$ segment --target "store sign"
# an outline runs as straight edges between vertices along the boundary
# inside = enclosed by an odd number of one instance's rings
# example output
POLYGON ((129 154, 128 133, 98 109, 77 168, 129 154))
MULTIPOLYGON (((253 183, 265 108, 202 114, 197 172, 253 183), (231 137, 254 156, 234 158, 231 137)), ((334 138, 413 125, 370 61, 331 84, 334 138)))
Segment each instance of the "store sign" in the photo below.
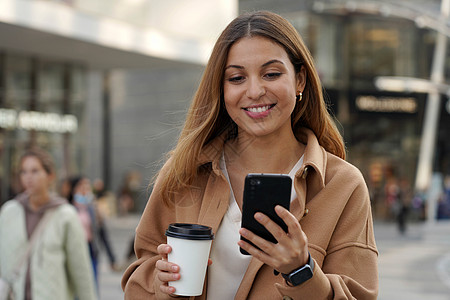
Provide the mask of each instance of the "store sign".
POLYGON ((9 129, 17 129, 43 131, 58 133, 72 133, 77 131, 78 127, 78 119, 73 115, 61 115, 54 113, 48 113, 32 111, 22 111, 18 112, 12 109, 0 109, 0 128, 9 129))
POLYGON ((385 96, 381 97, 377 97, 370 95, 362 95, 356 97, 356 107, 361 111, 373 112, 394 113, 413 113, 417 112, 418 107, 417 100, 412 97, 389 97, 385 96))

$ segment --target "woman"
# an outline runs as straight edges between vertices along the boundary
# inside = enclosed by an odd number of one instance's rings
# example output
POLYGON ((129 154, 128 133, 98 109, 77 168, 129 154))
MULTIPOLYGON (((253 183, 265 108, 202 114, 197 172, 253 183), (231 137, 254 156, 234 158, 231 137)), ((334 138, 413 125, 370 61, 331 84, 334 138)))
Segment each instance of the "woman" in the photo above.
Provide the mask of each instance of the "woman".
POLYGON ((256 12, 238 17, 224 30, 216 43, 177 144, 157 178, 154 189, 136 231, 135 247, 137 259, 125 272, 122 282, 126 299, 170 299, 176 290, 167 283, 180 279, 179 266, 167 261, 167 255, 171 250, 163 234, 171 222, 189 222, 211 226, 216 235, 211 252, 212 264, 209 268, 204 293, 195 299, 376 299, 378 290, 377 257, 368 192, 363 177, 357 169, 346 162, 343 140, 328 113, 322 94, 322 88, 310 54, 296 30, 284 18, 269 12, 256 12), (239 227, 240 223, 244 179, 247 173, 287 173, 292 177, 294 186, 290 212, 277 205, 276 212, 288 226, 288 234, 264 215, 257 213, 254 217, 273 234, 279 243, 270 243, 239 227), (294 275, 307 267, 312 273, 308 277, 299 279, 294 275), (239 240, 241 234, 262 250, 239 240), (248 257, 239 254, 239 246, 252 255, 248 257))
POLYGON ((117 270, 115 263, 115 258, 110 243, 104 218, 101 214, 97 206, 96 200, 90 180, 86 177, 82 176, 75 176, 69 180, 68 198, 69 202, 76 207, 77 211, 85 232, 85 236, 88 244, 92 264, 94 272, 94 278, 98 284, 98 266, 100 250, 99 246, 100 242, 106 249, 112 270, 117 270))
POLYGON ((91 262, 94 273, 95 282, 98 283, 98 257, 99 251, 97 243, 97 214, 94 205, 94 196, 89 178, 76 176, 69 180, 70 184, 68 200, 70 204, 74 205, 78 213, 79 218, 83 227, 85 235, 85 239, 88 245, 91 262))
POLYGON ((51 213, 35 243, 28 262, 24 264, 13 284, 15 299, 51 300, 52 299, 59 300, 63 299, 72 300, 76 297, 80 300, 86 300, 97 299, 94 284, 93 274, 89 259, 87 246, 84 238, 84 234, 75 209, 63 199, 50 192, 50 186, 55 177, 53 163, 49 155, 41 150, 36 149, 25 152, 20 160, 20 181, 24 191, 14 199, 9 201, 3 205, 0 215, 0 277, 8 278, 17 264, 17 260, 22 258, 20 254, 24 252, 37 224, 41 221, 45 214, 51 213))

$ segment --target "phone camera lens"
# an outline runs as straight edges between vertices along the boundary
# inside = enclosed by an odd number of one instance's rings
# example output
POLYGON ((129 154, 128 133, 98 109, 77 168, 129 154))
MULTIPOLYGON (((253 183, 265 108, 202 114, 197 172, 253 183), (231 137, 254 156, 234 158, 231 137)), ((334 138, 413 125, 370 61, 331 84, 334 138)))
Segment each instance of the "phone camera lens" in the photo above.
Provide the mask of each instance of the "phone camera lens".
POLYGON ((252 184, 250 185, 257 185, 261 184, 260 180, 256 179, 252 179, 250 183, 252 184))

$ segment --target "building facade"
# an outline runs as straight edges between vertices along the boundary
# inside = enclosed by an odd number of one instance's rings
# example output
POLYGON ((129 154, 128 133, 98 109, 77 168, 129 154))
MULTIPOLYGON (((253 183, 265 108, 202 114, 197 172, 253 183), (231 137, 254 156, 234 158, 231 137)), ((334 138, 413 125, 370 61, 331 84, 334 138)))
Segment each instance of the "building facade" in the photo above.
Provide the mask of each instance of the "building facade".
POLYGON ((85 86, 84 79, 86 71, 83 65, 74 63, 60 62, 50 59, 40 59, 16 52, 2 51, 0 61, 0 89, 2 93, 0 100, 0 152, 1 160, 0 181, 2 199, 12 196, 18 188, 17 183, 17 166, 18 158, 25 149, 38 145, 49 150, 64 170, 72 170, 79 173, 80 157, 82 150, 81 143, 80 126, 83 122, 83 105, 85 101, 85 86))
MULTIPOLYGON (((415 197, 414 184, 428 94, 408 91, 396 92, 377 89, 375 81, 378 76, 396 76, 429 79, 437 30, 423 24, 426 20, 439 15, 440 0, 360 1, 327 0, 321 1, 222 0, 150 1, 89 1, 85 0, 47 1, 1 0, 0 6, 0 148, 0 185, 1 203, 13 196, 16 190, 14 168, 19 154, 30 145, 38 145, 50 151, 56 159, 60 178, 81 173, 93 179, 102 177, 110 190, 118 193, 131 174, 135 174, 134 185, 138 187, 136 210, 142 210, 148 196, 147 184, 159 169, 166 153, 174 145, 188 105, 200 79, 211 48, 220 31, 238 13, 263 9, 279 13, 291 21, 301 34, 312 53, 323 83, 327 100, 346 142, 349 161, 360 168, 368 183, 376 217, 391 218, 393 206, 387 196, 393 186, 416 211, 418 219, 423 211, 423 200, 415 197)), ((432 171, 443 178, 450 173, 450 101, 442 95, 432 171)), ((445 76, 450 71, 450 60, 445 58, 445 76)))
MULTIPOLYGON (((255 9, 271 10, 280 13, 290 20, 301 34, 312 53, 324 87, 326 97, 337 120, 347 146, 348 160, 359 168, 365 177, 371 193, 375 216, 381 218, 390 218, 394 216, 395 205, 390 194, 394 193, 411 207, 415 217, 424 218, 424 204, 422 197, 417 197, 414 185, 415 181, 427 99, 427 94, 409 91, 393 92, 376 88, 376 79, 381 76, 387 76, 429 79, 437 33, 435 29, 419 24, 419 18, 430 18, 439 19, 441 1, 303 1, 299 3, 295 1, 282 1, 275 4, 270 1, 240 0, 240 12, 251 11, 255 9)), ((436 136, 436 145, 433 162, 433 171, 441 180, 441 190, 443 178, 450 175, 450 101, 444 94, 441 98, 436 136)), ((444 69, 446 78, 450 70, 450 51, 447 51, 444 69)))
POLYGON ((138 194, 141 207, 144 203, 148 194, 147 185, 163 155, 176 140, 178 126, 215 40, 220 31, 237 13, 237 1, 221 0, 173 0, 163 1, 145 0, 141 1, 111 0, 90 1, 84 0, 0 0, 0 130, 0 205, 12 197, 20 190, 17 178, 18 157, 27 147, 40 146, 52 154, 56 162, 58 179, 57 185, 66 177, 83 174, 92 179, 102 178, 110 191, 118 192, 128 173, 139 174, 138 194))

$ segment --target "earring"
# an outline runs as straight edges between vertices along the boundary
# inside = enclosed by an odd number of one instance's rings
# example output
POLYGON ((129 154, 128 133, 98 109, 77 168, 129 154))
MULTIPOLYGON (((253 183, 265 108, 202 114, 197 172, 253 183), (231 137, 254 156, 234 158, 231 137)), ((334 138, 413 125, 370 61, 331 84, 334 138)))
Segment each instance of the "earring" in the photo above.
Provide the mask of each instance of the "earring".
POLYGON ((299 91, 297 95, 296 94, 296 99, 297 101, 301 101, 302 99, 302 92, 299 91))

